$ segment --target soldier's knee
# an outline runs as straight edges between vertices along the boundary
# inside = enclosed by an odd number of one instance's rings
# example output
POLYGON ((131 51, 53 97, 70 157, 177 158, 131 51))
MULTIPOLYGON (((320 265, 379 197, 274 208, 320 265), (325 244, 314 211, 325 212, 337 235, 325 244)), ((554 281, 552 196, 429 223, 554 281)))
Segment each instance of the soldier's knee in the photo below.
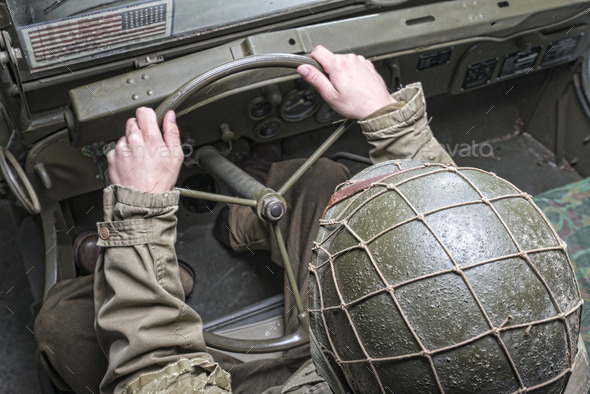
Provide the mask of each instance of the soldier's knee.
POLYGON ((37 354, 40 362, 49 377, 60 390, 71 391, 70 385, 64 379, 65 365, 64 361, 67 357, 68 352, 72 351, 72 343, 68 343, 76 336, 73 331, 80 328, 71 322, 76 313, 77 305, 81 302, 77 297, 81 283, 87 286, 91 279, 81 278, 61 282, 55 285, 48 294, 35 320, 34 327, 34 333, 37 344, 37 354))
POLYGON ((39 349, 44 351, 51 350, 48 345, 53 343, 56 337, 62 337, 67 329, 64 324, 67 319, 66 317, 71 311, 71 306, 66 297, 71 293, 70 288, 75 280, 66 280, 58 283, 50 290, 35 320, 34 326, 35 338, 38 344, 39 349))
POLYGON ((85 387, 97 388, 106 370, 106 360, 98 345, 94 330, 93 275, 84 277, 63 281, 54 286, 47 295, 45 302, 36 319, 34 332, 37 343, 39 360, 55 385, 62 390, 84 391, 85 387))

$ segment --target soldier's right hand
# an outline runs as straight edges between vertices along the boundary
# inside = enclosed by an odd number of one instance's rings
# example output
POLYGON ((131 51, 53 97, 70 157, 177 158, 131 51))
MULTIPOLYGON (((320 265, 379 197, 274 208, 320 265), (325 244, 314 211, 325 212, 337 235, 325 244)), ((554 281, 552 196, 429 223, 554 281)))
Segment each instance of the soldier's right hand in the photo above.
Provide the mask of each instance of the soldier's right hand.
POLYGON ((318 61, 326 72, 327 76, 311 65, 300 65, 297 69, 298 73, 311 85, 316 88, 323 98, 336 112, 345 117, 357 120, 365 117, 387 105, 396 102, 390 94, 384 81, 378 73, 371 62, 362 57, 353 54, 337 55, 320 45, 312 51, 311 57, 318 61))
POLYGON ((110 151, 107 155, 109 174, 112 183, 133 188, 140 191, 155 193, 163 193, 171 190, 175 184, 184 158, 180 143, 179 131, 176 122, 175 112, 169 111, 165 116, 163 122, 163 134, 160 130, 155 113, 151 108, 141 107, 136 110, 136 118, 130 118, 126 124, 126 134, 120 138, 114 150, 110 151))

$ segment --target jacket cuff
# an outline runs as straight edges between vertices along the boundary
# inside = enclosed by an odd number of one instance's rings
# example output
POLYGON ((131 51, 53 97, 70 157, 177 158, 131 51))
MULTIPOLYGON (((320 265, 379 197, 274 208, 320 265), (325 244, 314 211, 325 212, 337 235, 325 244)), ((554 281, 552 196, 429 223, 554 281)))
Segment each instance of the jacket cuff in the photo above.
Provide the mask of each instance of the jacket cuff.
POLYGON ((168 213, 173 213, 177 210, 180 194, 177 190, 156 194, 147 192, 143 192, 132 188, 119 185, 111 185, 104 189, 103 194, 103 199, 104 221, 107 222, 134 219, 146 219, 168 213))
POLYGON ((163 193, 156 193, 143 192, 130 187, 118 185, 110 185, 103 190, 103 197, 104 205, 114 205, 118 203, 136 207, 147 208, 163 208, 178 205, 180 193, 176 190, 163 193))
POLYGON ((425 113, 426 104, 421 83, 417 82, 411 84, 400 90, 393 93, 392 96, 398 103, 391 104, 379 110, 358 122, 368 139, 371 140, 371 134, 381 132, 387 129, 399 129, 410 126, 423 117, 425 113))
POLYGON ((135 219, 131 220, 100 222, 96 223, 99 237, 97 245, 102 247, 123 246, 132 246, 152 243, 153 227, 152 219, 135 219))
POLYGON ((404 101, 397 101, 397 102, 389 104, 379 109, 371 114, 360 120, 361 122, 365 121, 369 121, 400 109, 404 107, 407 103, 404 101))

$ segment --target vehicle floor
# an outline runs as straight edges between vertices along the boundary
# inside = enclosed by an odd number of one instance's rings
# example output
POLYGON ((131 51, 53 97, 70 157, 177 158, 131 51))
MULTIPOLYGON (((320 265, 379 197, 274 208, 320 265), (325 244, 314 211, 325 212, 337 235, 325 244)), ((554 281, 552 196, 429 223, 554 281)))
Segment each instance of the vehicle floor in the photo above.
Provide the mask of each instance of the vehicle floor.
MULTIPOLYGON (((266 253, 258 252, 235 255, 219 244, 212 236, 213 222, 191 214, 181 208, 179 215, 179 228, 177 248, 178 257, 191 265, 197 274, 195 291, 186 301, 201 314, 205 323, 217 319, 230 312, 235 312, 251 304, 282 292, 282 272, 271 263, 266 253)), ((33 300, 29 290, 21 256, 17 247, 17 232, 7 201, 0 201, 0 215, 3 219, 0 228, 0 265, 2 272, 0 279, 0 295, 5 306, 2 310, 0 322, 0 343, 3 350, 3 358, 0 364, 0 382, 3 393, 33 393, 40 392, 35 363, 35 346, 30 305, 33 300)), ((472 166, 491 171, 507 179, 524 191, 534 195, 582 179, 574 170, 553 165, 554 156, 549 150, 528 134, 511 132, 496 132, 492 139, 477 138, 475 131, 472 146, 454 134, 458 128, 465 129, 465 119, 461 118, 461 125, 454 125, 452 120, 438 123, 435 134, 448 150, 455 153, 453 157, 459 166, 472 166)), ((296 140, 286 141, 283 146, 286 158, 305 154, 301 147, 310 145, 306 139, 318 140, 326 133, 317 133, 296 140)), ((359 132, 349 130, 349 137, 340 143, 336 150, 353 151, 367 148, 359 132)), ((357 172, 365 166, 345 160, 352 172, 357 172)), ((222 207, 217 205, 212 212, 200 215, 216 215, 222 207)), ((327 157, 336 152, 332 148, 327 157)), ((435 104, 433 113, 437 112, 435 99, 435 104)))

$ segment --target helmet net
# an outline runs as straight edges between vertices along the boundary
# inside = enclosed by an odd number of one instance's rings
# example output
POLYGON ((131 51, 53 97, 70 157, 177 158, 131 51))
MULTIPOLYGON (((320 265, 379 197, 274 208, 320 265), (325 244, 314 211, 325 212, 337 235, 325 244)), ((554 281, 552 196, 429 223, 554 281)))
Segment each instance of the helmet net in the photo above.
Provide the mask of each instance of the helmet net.
POLYGON ((528 392, 542 388, 551 392, 565 386, 576 354, 582 302, 565 245, 530 196, 493 174, 474 168, 458 168, 428 162, 405 171, 399 162, 393 162, 398 171, 346 183, 338 191, 346 196, 328 207, 322 220, 310 267, 310 308, 311 326, 325 354, 340 367, 350 387, 357 392, 466 392, 485 391, 528 392), (356 193, 345 193, 346 187, 359 182, 363 185, 356 193), (469 221, 475 215, 482 217, 485 227, 469 221), (390 260, 387 249, 404 254, 390 260), (423 186, 441 178, 436 189, 423 186), (400 238, 400 234, 415 235, 416 239, 400 238), (463 240, 470 246, 466 249, 460 246, 463 240), (422 254, 412 254, 418 246, 422 254))

